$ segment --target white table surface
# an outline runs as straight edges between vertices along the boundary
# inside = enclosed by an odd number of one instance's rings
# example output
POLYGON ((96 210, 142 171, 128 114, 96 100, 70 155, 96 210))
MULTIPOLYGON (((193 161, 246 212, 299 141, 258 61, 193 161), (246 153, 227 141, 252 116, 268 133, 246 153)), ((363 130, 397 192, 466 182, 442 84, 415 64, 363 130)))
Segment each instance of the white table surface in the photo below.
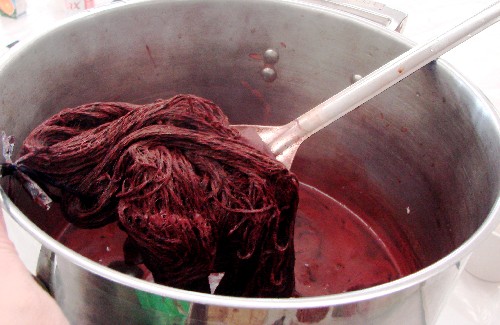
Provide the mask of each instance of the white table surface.
MULTIPOLYGON (((455 67, 484 93, 496 107, 500 110, 500 22, 469 40, 442 57, 455 67)), ((421 42, 426 40, 443 32, 487 6, 492 1, 478 0, 378 0, 390 7, 408 13, 408 19, 402 34, 414 41, 421 42)), ((439 325, 487 325, 500 324, 500 283, 493 283, 480 280, 467 272, 463 272, 452 295, 443 310, 437 323, 439 325)), ((35 32, 40 32, 59 20, 74 13, 65 10, 64 0, 26 0, 28 4, 28 13, 16 19, 0 17, 0 55, 7 51, 6 46, 17 40, 21 41, 35 32)), ((29 253, 33 251, 33 243, 27 236, 13 221, 8 219, 7 223, 10 234, 28 268, 33 269, 36 257, 29 253)), ((96 6, 112 1, 96 0, 96 6)))

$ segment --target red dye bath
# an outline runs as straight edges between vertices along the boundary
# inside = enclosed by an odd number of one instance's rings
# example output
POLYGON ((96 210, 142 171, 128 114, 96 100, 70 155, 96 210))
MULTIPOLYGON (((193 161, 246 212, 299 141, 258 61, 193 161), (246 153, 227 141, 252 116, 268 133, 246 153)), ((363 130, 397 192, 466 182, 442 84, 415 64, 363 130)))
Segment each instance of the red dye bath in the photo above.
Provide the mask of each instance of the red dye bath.
MULTIPOLYGON (((362 218, 341 203, 310 186, 301 183, 299 192, 300 200, 295 227, 295 282, 297 295, 304 297, 318 296, 362 289, 394 280, 403 276, 408 264, 413 263, 400 258, 396 259, 391 253, 387 243, 364 222, 362 218)), ((99 263, 152 282, 151 274, 142 264, 134 265, 126 265, 123 248, 127 235, 114 223, 98 229, 82 229, 69 225, 59 236, 59 241, 82 255, 99 263)))

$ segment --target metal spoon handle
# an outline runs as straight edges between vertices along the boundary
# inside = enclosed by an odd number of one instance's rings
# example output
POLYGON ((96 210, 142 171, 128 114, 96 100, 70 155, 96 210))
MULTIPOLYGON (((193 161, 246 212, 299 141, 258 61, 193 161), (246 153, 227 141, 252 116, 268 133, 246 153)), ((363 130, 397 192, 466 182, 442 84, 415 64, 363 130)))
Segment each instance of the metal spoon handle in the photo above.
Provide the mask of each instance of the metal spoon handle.
POLYGON ((269 147, 273 153, 277 154, 281 153, 288 148, 301 142, 328 125, 356 108, 367 101, 440 56, 461 43, 500 20, 500 1, 496 1, 485 9, 454 28, 431 40, 415 47, 404 53, 340 92, 289 123, 281 127, 282 129, 275 138, 270 140, 269 147))

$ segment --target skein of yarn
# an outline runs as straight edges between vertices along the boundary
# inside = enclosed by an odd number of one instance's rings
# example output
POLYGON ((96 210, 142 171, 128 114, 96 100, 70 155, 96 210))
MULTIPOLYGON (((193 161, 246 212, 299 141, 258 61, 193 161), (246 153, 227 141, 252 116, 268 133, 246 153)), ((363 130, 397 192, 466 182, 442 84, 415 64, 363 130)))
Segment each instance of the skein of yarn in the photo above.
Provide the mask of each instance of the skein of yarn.
POLYGON ((249 297, 290 297, 294 288, 294 259, 293 232, 298 200, 298 181, 295 175, 274 159, 254 148, 229 124, 228 119, 217 105, 210 101, 193 95, 178 95, 171 98, 144 105, 136 105, 125 103, 93 103, 63 110, 35 128, 25 140, 19 157, 13 164, 12 174, 16 170, 30 177, 53 197, 60 199, 63 212, 68 221, 79 227, 94 228, 117 221, 141 253, 144 263, 152 273, 156 282, 183 289, 209 292, 208 277, 212 272, 224 272, 224 276, 216 290, 215 294, 249 297))

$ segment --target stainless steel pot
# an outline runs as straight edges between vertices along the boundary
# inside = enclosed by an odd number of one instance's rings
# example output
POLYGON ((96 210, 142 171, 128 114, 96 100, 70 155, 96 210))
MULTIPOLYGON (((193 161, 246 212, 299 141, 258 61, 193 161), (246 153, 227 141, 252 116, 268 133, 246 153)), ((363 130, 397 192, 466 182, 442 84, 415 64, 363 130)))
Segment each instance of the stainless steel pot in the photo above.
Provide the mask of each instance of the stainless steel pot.
MULTIPOLYGON (((300 179, 349 206, 366 213, 365 222, 375 230, 381 229, 413 244, 410 251, 396 250, 394 254, 413 254, 420 263, 420 270, 398 280, 366 289, 333 295, 290 299, 251 299, 215 296, 179 290, 150 283, 115 271, 83 257, 52 239, 67 225, 61 216, 43 214, 11 183, 2 180, 2 199, 8 213, 42 245, 37 274, 73 323, 268 324, 332 323, 409 324, 433 323, 473 247, 492 231, 499 219, 500 165, 500 135, 499 118, 491 104, 453 68, 441 60, 422 69, 311 138, 302 145, 293 167, 300 179), (379 215, 389 216, 381 221, 379 215)), ((33 127, 62 108, 94 101, 121 101, 144 102, 179 93, 192 93, 209 98, 223 107, 233 123, 264 124, 282 124, 330 96, 410 47, 410 42, 387 28, 338 9, 353 9, 349 4, 319 0, 263 0, 249 1, 221 0, 205 1, 188 0, 184 1, 143 1, 121 4, 79 16, 16 48, 0 61, 0 127, 21 141, 33 127), (278 53, 270 59, 264 54, 269 48, 278 53)), ((376 8, 374 18, 385 25, 402 26, 376 8)))

